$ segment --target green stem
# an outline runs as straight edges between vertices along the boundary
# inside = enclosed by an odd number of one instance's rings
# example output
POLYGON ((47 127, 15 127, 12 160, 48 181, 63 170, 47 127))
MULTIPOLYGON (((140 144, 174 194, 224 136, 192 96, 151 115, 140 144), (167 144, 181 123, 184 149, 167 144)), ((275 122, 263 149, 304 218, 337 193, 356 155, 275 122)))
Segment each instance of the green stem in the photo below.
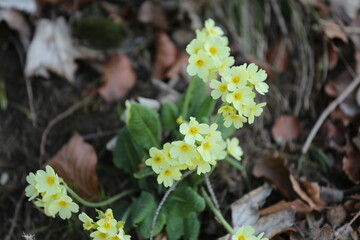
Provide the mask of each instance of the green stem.
POLYGON ((236 160, 235 160, 229 156, 226 156, 226 158, 224 160, 231 165, 241 171, 243 171, 243 166, 236 160))
POLYGON ((70 188, 71 187, 66 186, 67 191, 69 192, 72 197, 85 206, 90 207, 102 207, 110 204, 136 191, 133 190, 130 190, 124 191, 106 200, 99 202, 91 202, 87 201, 81 197, 74 191, 70 188))
POLYGON ((189 103, 194 86, 194 84, 195 80, 192 78, 191 77, 188 88, 186 92, 185 99, 184 101, 182 110, 181 115, 185 121, 186 120, 187 120, 188 109, 189 107, 189 103))
POLYGON ((215 206, 206 192, 202 187, 201 192, 202 190, 202 194, 207 204, 213 212, 214 214, 227 231, 232 235, 234 235, 234 232, 230 224, 226 221, 221 213, 215 206))

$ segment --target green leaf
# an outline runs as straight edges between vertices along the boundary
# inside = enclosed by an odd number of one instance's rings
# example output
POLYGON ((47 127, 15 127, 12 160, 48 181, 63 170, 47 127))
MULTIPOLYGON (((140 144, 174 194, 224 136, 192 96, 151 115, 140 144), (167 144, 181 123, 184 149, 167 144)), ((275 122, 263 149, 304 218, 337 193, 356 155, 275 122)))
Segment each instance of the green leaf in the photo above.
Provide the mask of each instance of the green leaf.
POLYGON ((184 223, 183 218, 178 217, 170 215, 167 216, 166 226, 166 230, 167 236, 169 240, 176 240, 180 239, 180 237, 184 235, 184 223))
MULTIPOLYGON (((139 225, 137 229, 136 229, 139 236, 141 238, 147 239, 150 238, 151 228, 152 224, 156 209, 154 207, 150 215, 149 213, 145 218, 139 225)), ((160 232, 163 228, 166 222, 166 215, 161 211, 157 219, 154 230, 153 234, 154 236, 160 232)))
POLYGON ((135 103, 130 106, 129 115, 127 121, 127 125, 129 129, 131 135, 135 142, 148 151, 151 147, 155 147, 159 148, 160 142, 159 144, 160 132, 160 122, 158 114, 153 110, 143 106, 137 103, 135 103))
POLYGON ((147 178, 145 177, 156 175, 154 171, 149 167, 146 167, 146 168, 142 170, 135 173, 134 172, 134 177, 137 179, 147 178))
POLYGON ((191 212, 199 212, 204 210, 205 208, 205 203, 204 199, 191 188, 187 187, 185 188, 176 189, 171 195, 168 200, 166 205, 168 210, 170 214, 180 217, 184 217, 188 216, 191 212))
POLYGON ((196 111, 198 112, 193 115, 199 120, 203 118, 208 118, 213 111, 214 111, 215 103, 216 103, 213 98, 209 95, 205 97, 205 98, 199 107, 199 111, 196 111))
POLYGON ((194 85, 190 94, 191 94, 189 104, 189 109, 188 114, 187 116, 183 116, 184 118, 184 120, 186 120, 191 116, 195 116, 200 110, 200 108, 201 104, 208 95, 207 94, 206 89, 206 85, 203 80, 198 77, 193 77, 192 76, 191 81, 194 81, 194 85))
POLYGON ((200 223, 197 217, 196 213, 192 212, 189 216, 184 219, 184 235, 186 240, 197 240, 200 230, 200 223))
POLYGON ((145 217, 155 209, 156 205, 154 198, 150 193, 143 191, 140 196, 138 200, 137 200, 132 212, 132 224, 134 227, 136 226, 145 219, 145 217))
POLYGON ((161 108, 160 114, 160 118, 162 123, 163 128, 168 131, 172 131, 178 128, 178 126, 176 120, 179 115, 178 109, 176 105, 173 103, 164 103, 161 108))
POLYGON ((132 139, 127 127, 123 127, 119 132, 117 136, 117 140, 116 145, 114 152, 114 156, 113 161, 116 167, 123 169, 126 173, 132 174, 139 171, 139 167, 143 154, 141 149, 132 139))
POLYGON ((221 115, 216 122, 218 125, 218 129, 222 134, 223 139, 225 139, 231 136, 235 133, 236 129, 233 125, 229 127, 226 127, 222 124, 224 123, 224 119, 221 115))

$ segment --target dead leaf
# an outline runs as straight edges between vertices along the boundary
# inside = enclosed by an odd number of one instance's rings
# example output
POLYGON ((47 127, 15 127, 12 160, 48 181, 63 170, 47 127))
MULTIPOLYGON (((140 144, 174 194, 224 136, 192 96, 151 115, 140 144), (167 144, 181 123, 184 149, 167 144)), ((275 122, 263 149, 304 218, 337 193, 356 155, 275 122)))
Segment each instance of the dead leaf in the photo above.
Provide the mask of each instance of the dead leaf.
POLYGON ((156 79, 161 80, 163 79, 164 75, 169 68, 172 67, 175 62, 177 58, 177 51, 176 47, 166 33, 162 32, 158 32, 156 35, 156 51, 154 69, 152 76, 152 79, 156 79))
POLYGON ((333 69, 336 65, 338 61, 338 49, 332 41, 328 41, 327 45, 328 59, 328 67, 329 69, 333 69))
POLYGON ((345 220, 347 216, 347 213, 344 207, 340 205, 339 205, 329 209, 327 212, 326 217, 328 221, 331 225, 333 229, 335 229, 342 224, 345 220))
POLYGON ((318 207, 316 205, 303 189, 301 187, 297 180, 290 174, 290 179, 292 186, 294 190, 310 207, 314 209, 318 209, 318 207))
POLYGON ((15 0, 17 1, 11 0, 1 0, 0 3, 0 8, 9 9, 15 9, 17 10, 26 12, 31 14, 35 14, 37 10, 37 5, 35 0, 15 0))
MULTIPOLYGON (((30 42, 30 38, 31 32, 30 28, 24 16, 19 12, 14 10, 8 9, 0 9, 0 22, 5 21, 10 28, 18 32, 22 43, 25 48, 27 48, 30 42)), ((1 2, 0 2, 0 8, 1 6, 1 2)))
POLYGON ((320 194, 320 198, 325 202, 329 204, 334 203, 339 203, 343 201, 344 195, 343 191, 334 188, 326 187, 321 187, 320 194))
POLYGON ((120 98, 125 96, 131 89, 135 85, 136 79, 136 75, 133 69, 129 58, 125 55, 117 54, 113 54, 110 58, 104 65, 103 72, 103 78, 105 82, 103 86, 98 89, 99 93, 105 100, 109 102, 117 100, 120 98))
POLYGON ((337 10, 340 9, 347 14, 350 18, 354 19, 357 15, 358 11, 360 8, 360 1, 356 0, 330 0, 332 7, 337 10))
POLYGON ((274 184, 280 193, 289 200, 294 200, 298 198, 298 197, 291 184, 290 179, 290 173, 288 169, 285 165, 285 159, 278 157, 276 158, 264 158, 256 161, 255 165, 253 169, 253 175, 257 177, 262 177, 271 183, 274 184))
POLYGON ((301 181, 302 186, 303 186, 305 191, 307 194, 315 204, 318 207, 322 207, 326 206, 326 204, 321 198, 321 188, 317 182, 313 182, 301 181))
POLYGON ((168 27, 168 21, 164 12, 160 4, 155 2, 155 1, 150 0, 146 0, 140 7, 138 14, 138 20, 143 23, 151 24, 161 29, 167 29, 168 27))
POLYGON ((166 73, 165 75, 167 78, 171 78, 180 74, 181 73, 181 69, 185 67, 188 63, 189 55, 185 53, 181 53, 174 64, 171 67, 166 73))
POLYGON ((352 80, 351 74, 346 70, 342 72, 335 78, 336 79, 330 81, 325 85, 324 90, 327 95, 331 97, 338 97, 346 88, 351 82, 352 80))
POLYGON ((350 180, 359 185, 360 181, 360 153, 353 145, 349 144, 347 144, 344 148, 346 154, 343 159, 343 170, 346 174, 350 180))
POLYGON ((42 19, 38 22, 34 38, 31 43, 28 51, 25 70, 25 75, 28 77, 39 75, 44 77, 48 77, 48 71, 51 71, 65 78, 70 82, 74 82, 74 74, 77 67, 75 63, 75 59, 80 58, 94 58, 99 57, 97 52, 78 46, 75 46, 71 37, 69 28, 64 19, 65 18, 59 18, 53 21, 46 19, 42 19))
POLYGON ((342 123, 344 127, 348 126, 351 120, 351 118, 343 112, 343 110, 339 108, 335 109, 330 115, 330 117, 333 121, 337 120, 341 120, 342 123))
POLYGON ((260 216, 258 212, 259 208, 264 204, 266 199, 270 194, 272 190, 272 186, 266 184, 254 190, 243 196, 242 198, 231 204, 232 218, 234 229, 238 229, 242 226, 251 225, 255 224, 259 217, 260 216))
POLYGON ((299 121, 296 116, 288 115, 281 115, 276 121, 272 127, 271 132, 272 130, 272 135, 276 142, 280 143, 284 143, 284 142, 296 139, 299 135, 301 131, 301 126, 299 121))
POLYGON ((295 221, 295 212, 294 208, 289 210, 284 210, 268 215, 261 217, 253 226, 256 230, 255 234, 260 234, 258 233, 265 232, 264 236, 270 239, 271 238, 280 233, 287 231, 294 225, 295 221))
POLYGON ((95 150, 90 144, 86 143, 83 139, 79 134, 75 134, 68 143, 63 146, 60 151, 58 151, 56 155, 51 158, 46 164, 52 166, 58 174, 61 177, 69 184, 74 183, 78 186, 81 192, 85 196, 89 198, 95 198, 99 195, 98 180, 95 169, 97 164, 97 158, 95 150))
POLYGON ((281 39, 283 40, 276 41, 273 45, 269 47, 267 54, 267 62, 271 64, 276 71, 282 72, 286 70, 289 62, 288 55, 288 48, 285 40, 281 39))
POLYGON ((310 213, 313 209, 311 208, 306 204, 302 201, 298 199, 297 199, 294 201, 289 202, 282 200, 279 202, 266 208, 260 210, 259 212, 260 216, 262 216, 275 213, 281 211, 285 210, 289 210, 294 209, 296 212, 296 214, 305 214, 310 213))
POLYGON ((325 35, 329 40, 339 39, 345 43, 348 43, 348 39, 345 33, 340 27, 333 19, 328 19, 330 20, 323 21, 322 24, 325 35))

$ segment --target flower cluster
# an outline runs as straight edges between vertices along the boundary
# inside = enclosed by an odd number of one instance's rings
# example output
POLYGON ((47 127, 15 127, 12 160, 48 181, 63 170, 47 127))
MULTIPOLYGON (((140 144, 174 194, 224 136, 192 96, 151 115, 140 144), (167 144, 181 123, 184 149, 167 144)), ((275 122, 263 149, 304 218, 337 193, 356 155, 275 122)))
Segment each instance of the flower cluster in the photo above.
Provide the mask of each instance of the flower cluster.
POLYGON ((259 69, 254 63, 237 66, 233 66, 234 62, 234 58, 230 54, 230 49, 228 46, 228 39, 224 36, 221 28, 216 26, 212 19, 208 19, 205 23, 205 27, 201 30, 196 31, 196 38, 190 42, 186 49, 190 56, 187 71, 191 76, 197 75, 205 81, 210 81, 210 86, 212 89, 211 96, 215 99, 221 98, 224 103, 219 112, 224 116, 224 125, 229 128, 232 124, 236 128, 241 128, 245 122, 254 123, 254 117, 261 114, 266 103, 256 104, 254 100, 256 95, 254 89, 260 94, 264 94, 268 92, 268 85, 264 82, 268 76, 263 69, 259 69), (221 80, 217 80, 219 74, 221 80))
POLYGON ((255 229, 250 226, 242 226, 244 227, 240 227, 235 234, 235 235, 232 236, 232 240, 270 240, 267 238, 263 238, 264 233, 261 233, 257 236, 254 235, 255 229))
POLYGON ((188 169, 191 170, 196 168, 198 174, 210 172, 212 165, 216 165, 216 161, 224 159, 228 153, 232 155, 239 160, 242 154, 242 151, 236 140, 232 139, 226 143, 221 136, 221 132, 217 130, 218 125, 215 123, 210 125, 203 123, 199 123, 194 117, 190 117, 190 121, 181 124, 179 129, 180 133, 184 135, 184 139, 181 141, 175 141, 171 143, 165 143, 162 150, 152 147, 149 152, 150 158, 145 161, 145 164, 152 167, 153 171, 158 174, 157 180, 159 184, 163 183, 165 187, 171 186, 175 180, 179 180, 182 175, 180 171, 188 169))
POLYGON ((43 208, 46 215, 53 217, 58 213, 62 219, 69 219, 73 212, 77 213, 80 207, 67 195, 66 186, 62 178, 59 177, 55 172, 53 168, 47 165, 46 167, 46 171, 42 170, 39 170, 35 173, 37 174, 31 173, 26 177, 26 181, 30 184, 25 188, 25 195, 29 197, 29 201, 30 201, 36 198, 35 205, 43 208))
POLYGON ((95 217, 99 220, 94 222, 87 214, 83 212, 79 214, 79 218, 83 223, 83 228, 86 230, 95 230, 89 235, 95 240, 127 240, 131 239, 131 235, 125 235, 124 228, 124 221, 118 221, 113 217, 113 213, 112 209, 108 209, 104 212, 100 211, 101 210, 96 210, 99 216, 95 217))

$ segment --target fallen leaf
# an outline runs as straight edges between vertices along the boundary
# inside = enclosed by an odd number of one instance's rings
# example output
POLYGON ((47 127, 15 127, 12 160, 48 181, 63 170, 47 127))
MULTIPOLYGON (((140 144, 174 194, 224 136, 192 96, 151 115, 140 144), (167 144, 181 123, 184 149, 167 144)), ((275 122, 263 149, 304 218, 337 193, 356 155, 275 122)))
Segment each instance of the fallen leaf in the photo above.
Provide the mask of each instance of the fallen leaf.
POLYGON ((347 144, 344 148, 346 154, 343 159, 343 166, 342 168, 350 180, 359 185, 360 181, 360 153, 353 145, 349 144, 347 144))
POLYGON ((313 209, 306 204, 302 201, 298 199, 295 200, 290 202, 282 200, 279 202, 266 208, 260 210, 259 212, 260 216, 262 216, 272 214, 281 211, 285 210, 289 210, 293 209, 295 210, 297 214, 305 214, 310 213, 313 209))
POLYGON ((17 1, 11 0, 1 0, 0 3, 0 8, 9 9, 14 9, 32 14, 36 13, 37 9, 37 5, 35 0, 15 0, 17 1))
POLYGON ((327 95, 331 97, 338 97, 346 88, 351 82, 352 80, 351 74, 346 70, 342 72, 336 77, 336 78, 330 81, 325 85, 324 90, 327 95))
POLYGON ((329 69, 333 69, 336 65, 338 61, 338 49, 332 41, 328 41, 327 45, 328 59, 328 67, 329 69))
POLYGON ((176 47, 166 33, 162 32, 158 32, 156 35, 156 51, 154 69, 152 76, 152 79, 162 80, 164 76, 164 75, 169 68, 172 67, 175 62, 177 58, 177 51, 176 47))
POLYGON ((45 164, 52 166, 58 174, 61 177, 69 184, 74 183, 78 186, 82 194, 88 198, 95 198, 99 195, 98 180, 95 169, 97 164, 97 158, 95 150, 90 144, 86 143, 83 139, 79 134, 74 134, 67 144, 66 144, 45 164))
POLYGON ((327 224, 321 229, 321 230, 317 238, 315 239, 318 240, 330 240, 334 239, 333 232, 332 228, 327 224))
POLYGON ((280 157, 275 158, 264 158, 259 160, 255 162, 255 165, 252 172, 254 176, 258 177, 262 177, 271 183, 275 185, 278 190, 283 196, 289 200, 294 200, 298 198, 297 194, 293 189, 292 185, 290 181, 290 173, 288 169, 285 165, 285 159, 280 157))
POLYGON ((351 120, 351 118, 343 112, 343 110, 339 108, 335 109, 330 115, 330 117, 333 121, 337 120, 340 120, 345 127, 348 126, 351 120))
POLYGON ((294 225, 295 221, 295 212, 294 208, 289 210, 284 210, 268 215, 261 217, 256 223, 253 227, 256 229, 255 234, 260 234, 258 233, 265 232, 264 236, 270 239, 271 238, 280 233, 287 231, 294 225))
POLYGON ((77 67, 75 63, 75 59, 86 58, 95 58, 99 57, 97 52, 75 45, 72 39, 69 28, 63 18, 59 18, 53 21, 46 19, 42 19, 37 23, 35 35, 29 47, 26 60, 25 75, 28 77, 39 75, 44 77, 48 77, 48 71, 51 71, 65 78, 70 82, 74 82, 74 74, 77 67))
POLYGON ((333 19, 329 19, 322 22, 323 29, 326 37, 330 40, 339 39, 345 43, 348 43, 348 39, 345 33, 340 27, 333 19))
POLYGON ((103 72, 103 78, 105 82, 103 86, 98 89, 99 93, 105 100, 109 102, 117 100, 120 98, 125 96, 131 89, 135 85, 136 79, 136 75, 133 69, 129 58, 125 55, 117 54, 113 54, 110 58, 104 65, 103 72))
POLYGON ((333 229, 335 229, 342 224, 345 220, 347 216, 347 213, 345 209, 342 205, 338 205, 329 209, 327 212, 326 217, 328 221, 331 225, 333 229))
POLYGON ((335 188, 325 187, 322 186, 320 190, 320 198, 325 202, 329 204, 334 203, 339 203, 343 201, 344 195, 343 191, 339 190, 335 188))
POLYGON ((296 116, 286 115, 281 115, 276 121, 272 127, 271 132, 272 130, 272 135, 276 142, 280 143, 284 143, 284 142, 296 139, 299 135, 301 131, 301 126, 299 121, 296 116))
POLYGON ((138 20, 143 23, 151 24, 161 29, 167 29, 168 27, 168 22, 165 14, 160 4, 155 2, 155 1, 150 0, 146 0, 140 7, 138 14, 138 20))
POLYGON ((181 53, 174 64, 171 67, 166 73, 165 75, 167 78, 171 78, 180 74, 181 73, 181 69, 185 67, 188 63, 189 55, 185 53, 181 53))
POLYGON ((297 180, 295 179, 293 175, 290 174, 290 179, 292 186, 294 190, 301 198, 302 199, 313 209, 318 209, 318 207, 316 205, 303 189, 301 187, 297 180))
MULTIPOLYGON (((8 9, 0 9, 0 22, 5 21, 10 28, 18 32, 22 43, 25 48, 27 48, 30 42, 30 38, 31 32, 30 28, 24 16, 19 12, 14 10, 8 9)), ((0 8, 2 3, 3 2, 0 2, 0 8)))
POLYGON ((271 186, 267 184, 263 185, 263 186, 253 190, 244 196, 240 199, 231 204, 232 217, 233 225, 234 229, 238 229, 242 226, 251 225, 255 224, 259 217, 260 216, 258 212, 259 208, 264 204, 266 199, 270 194, 272 190, 271 186))
POLYGON ((305 191, 307 194, 315 204, 316 206, 321 208, 325 206, 326 206, 326 204, 321 198, 321 188, 317 182, 313 182, 301 181, 302 186, 303 186, 305 191))
POLYGON ((344 12, 351 18, 354 19, 357 15, 358 11, 360 8, 360 1, 356 0, 330 0, 332 8, 337 10, 341 9, 344 12))
POLYGON ((278 40, 280 41, 276 41, 273 45, 268 48, 267 56, 267 62, 271 64, 276 71, 282 72, 286 70, 289 62, 288 49, 287 45, 285 40, 278 40))

